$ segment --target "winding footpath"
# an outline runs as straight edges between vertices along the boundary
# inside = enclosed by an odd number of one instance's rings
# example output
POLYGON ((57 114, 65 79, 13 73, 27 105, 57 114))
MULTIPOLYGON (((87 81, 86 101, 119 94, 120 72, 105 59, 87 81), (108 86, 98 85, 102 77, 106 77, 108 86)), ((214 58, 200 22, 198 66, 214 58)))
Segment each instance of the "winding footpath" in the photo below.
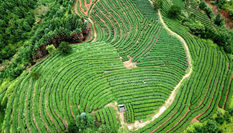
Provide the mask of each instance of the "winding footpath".
MULTIPOLYGON (((89 25, 91 28, 91 36, 93 36, 92 42, 96 42, 94 41, 98 38, 97 37, 96 31, 94 23, 91 18, 89 19, 88 19, 90 23, 89 25)), ((77 9, 77 5, 79 0, 75 0, 74 6, 74 10, 77 15, 82 16, 81 13, 80 15, 77 9)), ((85 5, 86 9, 89 10, 90 7, 90 5, 85 5)), ((81 11, 82 13, 87 15, 88 14, 84 12, 82 11, 81 11)), ((91 11, 93 8, 90 9, 91 11)), ((90 4, 92 2, 91 0, 90 4)), ((81 7, 80 9, 82 9, 81 7)))
MULTIPOLYGON (((166 30, 167 30, 170 35, 178 38, 181 42, 185 50, 187 56, 188 66, 187 70, 185 71, 187 72, 180 81, 174 88, 174 89, 167 100, 166 101, 164 105, 159 108, 158 113, 157 113, 149 120, 144 122, 134 121, 136 122, 131 124, 123 122, 122 123, 123 118, 119 119, 121 120, 122 128, 126 126, 127 126, 129 130, 134 130, 134 131, 144 127, 145 126, 153 121, 161 115, 170 107, 173 102, 175 98, 179 88, 184 81, 184 80, 189 78, 193 71, 191 57, 188 46, 184 39, 181 36, 174 32, 170 29, 168 27, 165 23, 162 17, 160 10, 158 12, 159 19, 162 24, 166 30)), ((124 115, 120 113, 122 117, 124 115)))
MULTIPOLYGON (((107 106, 113 107, 116 112, 119 115, 117 116, 119 119, 123 129, 127 127, 130 131, 135 131, 141 128, 142 128, 153 121, 160 116, 170 107, 174 100, 177 94, 179 88, 184 81, 185 80, 189 78, 193 71, 191 57, 188 46, 184 39, 181 36, 174 32, 170 29, 168 27, 165 23, 162 17, 160 10, 158 12, 159 20, 162 24, 165 29, 167 30, 170 35, 178 38, 181 42, 185 50, 187 56, 188 66, 187 70, 185 71, 187 72, 180 81, 174 88, 169 97, 166 101, 164 105, 159 108, 159 110, 155 110, 156 113, 151 117, 153 118, 144 122, 136 121, 134 122, 136 123, 126 123, 124 119, 124 115, 123 112, 119 112, 118 107, 117 109, 117 104, 116 102, 112 103, 110 103, 104 107, 109 107, 107 106)), ((90 28, 94 28, 94 39, 91 41, 93 42, 96 40, 97 36, 96 31, 94 25, 94 23, 91 19, 91 18, 89 19, 93 27, 90 28)), ((79 15, 80 15, 77 10, 76 8, 78 3, 78 0, 76 0, 75 4, 74 5, 75 13, 79 15)), ((151 0, 149 0, 151 4, 153 4, 151 0)))

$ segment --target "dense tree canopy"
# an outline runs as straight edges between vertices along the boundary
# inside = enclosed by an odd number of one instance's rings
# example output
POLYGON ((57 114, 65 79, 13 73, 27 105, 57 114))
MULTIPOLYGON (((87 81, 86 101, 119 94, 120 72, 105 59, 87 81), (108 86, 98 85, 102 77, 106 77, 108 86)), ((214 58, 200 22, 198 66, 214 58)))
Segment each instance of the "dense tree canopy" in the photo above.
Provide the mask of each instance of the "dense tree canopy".
POLYGON ((168 16, 171 18, 177 18, 181 13, 181 8, 180 7, 176 5, 172 5, 168 12, 168 16))
POLYGON ((39 53, 39 58, 43 57, 44 55, 49 53, 44 46, 52 44, 57 48, 62 41, 71 42, 78 42, 83 39, 82 31, 86 28, 83 23, 81 18, 76 14, 72 12, 73 0, 65 0, 67 1, 59 0, 44 2, 36 4, 36 1, 32 1, 24 2, 19 1, 15 2, 15 1, 4 2, 0 3, 5 7, 0 9, 8 9, 18 3, 19 3, 14 10, 20 10, 15 14, 11 21, 11 17, 7 17, 7 13, 12 14, 9 10, 6 10, 4 14, 0 16, 0 17, 5 19, 0 21, 0 24, 5 26, 1 26, 0 33, 3 34, 3 38, 7 38, 9 35, 9 40, 0 38, 0 42, 1 52, 4 56, 1 55, 2 59, 6 59, 15 54, 17 46, 21 46, 18 51, 11 64, 8 65, 3 72, 0 72, 0 79, 8 78, 12 79, 20 75, 23 70, 33 61, 33 57, 39 53), (42 5, 48 7, 49 9, 48 11, 38 14, 38 20, 34 24, 34 20, 33 9, 41 6, 42 5), (11 35, 15 39, 11 40, 11 35), (7 54, 11 54, 8 56, 7 54), (16 28, 15 30, 14 25, 16 28))
POLYGON ((70 45, 69 47, 69 44, 66 42, 61 42, 58 49, 61 53, 61 54, 65 55, 69 53, 72 49, 70 45))
POLYGON ((34 23, 34 15, 33 10, 35 7, 37 1, 35 0, 0 0, 0 36, 0 64, 4 59, 8 59, 15 54, 16 50, 19 46, 22 46, 23 42, 21 41, 28 39, 30 36, 30 32, 34 23))
POLYGON ((101 125, 96 124, 95 121, 95 117, 91 114, 83 112, 84 113, 80 113, 82 114, 76 116, 76 120, 72 123, 69 124, 69 126, 68 133, 89 133, 87 132, 92 133, 113 133, 113 131, 109 126, 101 124, 101 125))

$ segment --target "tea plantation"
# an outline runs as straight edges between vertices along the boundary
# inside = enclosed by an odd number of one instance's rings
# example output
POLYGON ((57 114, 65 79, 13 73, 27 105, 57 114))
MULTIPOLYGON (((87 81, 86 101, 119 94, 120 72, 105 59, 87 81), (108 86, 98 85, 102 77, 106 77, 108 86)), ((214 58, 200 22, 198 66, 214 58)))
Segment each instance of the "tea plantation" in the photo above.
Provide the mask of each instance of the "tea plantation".
POLYGON ((90 28, 89 39, 80 43, 70 45, 72 49, 68 54, 63 55, 57 50, 40 60, 34 65, 28 68, 19 76, 8 85, 2 84, 0 87, 0 101, 5 107, 0 130, 5 133, 27 132, 31 133, 62 132, 71 132, 71 125, 78 121, 77 116, 84 112, 92 115, 97 129, 101 125, 106 125, 109 129, 101 131, 91 129, 85 130, 81 129, 75 132, 124 132, 149 133, 151 132, 162 133, 168 132, 173 133, 179 133, 184 131, 191 123, 198 122, 203 122, 209 119, 219 109, 227 109, 231 100, 233 88, 232 86, 233 70, 232 61, 226 53, 217 46, 212 46, 206 43, 201 39, 191 34, 189 29, 178 21, 179 19, 170 19, 168 13, 172 5, 176 4, 188 12, 195 12, 197 20, 205 25, 210 27, 215 30, 213 22, 194 5, 195 1, 189 0, 184 2, 181 0, 163 0, 161 8, 158 11, 153 8, 151 1, 141 0, 77 0, 73 2, 72 13, 78 15, 88 21, 88 28, 90 28), (127 111, 121 112, 118 106, 121 104, 125 105, 127 111), (32 76, 36 73, 38 74, 38 79, 32 76))

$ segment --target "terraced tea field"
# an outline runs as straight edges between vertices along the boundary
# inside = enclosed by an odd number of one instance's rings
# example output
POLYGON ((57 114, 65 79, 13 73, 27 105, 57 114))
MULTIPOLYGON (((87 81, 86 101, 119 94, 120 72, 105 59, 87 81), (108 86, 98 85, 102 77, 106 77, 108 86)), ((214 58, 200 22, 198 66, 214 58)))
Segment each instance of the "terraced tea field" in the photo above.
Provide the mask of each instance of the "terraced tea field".
POLYGON ((167 0, 159 13, 153 12, 146 12, 151 5, 149 1, 145 2, 145 6, 140 5, 140 0, 77 0, 74 5, 74 13, 87 18, 90 24, 92 34, 90 40, 83 43, 72 45, 73 50, 69 55, 61 56, 59 52, 53 53, 26 71, 12 83, 8 89, 0 91, 0 100, 8 99, 3 128, 3 132, 29 132, 34 133, 39 132, 43 133, 48 132, 60 132, 68 130, 69 124, 75 120, 77 115, 83 112, 91 113, 95 116, 96 120, 111 127, 116 132, 171 132, 171 133, 183 131, 191 122, 198 121, 203 121, 209 117, 217 108, 224 108, 228 99, 229 92, 232 90, 232 65, 226 55, 216 49, 207 45, 190 35, 186 29, 178 23, 166 17, 166 11, 171 5, 172 1, 167 0), (31 73, 36 71, 40 72, 41 76, 38 80, 31 79, 31 73), (120 112, 117 105, 125 103, 127 112, 120 112))

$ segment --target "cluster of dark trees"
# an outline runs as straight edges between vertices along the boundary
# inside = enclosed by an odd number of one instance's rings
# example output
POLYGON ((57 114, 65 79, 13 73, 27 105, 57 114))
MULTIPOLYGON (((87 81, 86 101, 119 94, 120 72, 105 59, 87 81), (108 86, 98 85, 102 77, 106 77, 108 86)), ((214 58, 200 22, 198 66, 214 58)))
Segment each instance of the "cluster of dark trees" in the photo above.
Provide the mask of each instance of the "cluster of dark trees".
POLYGON ((181 8, 180 7, 176 5, 172 5, 168 11, 168 17, 173 18, 177 18, 180 14, 181 16, 181 8))
POLYGON ((205 12, 210 19, 218 26, 224 26, 224 23, 225 25, 224 19, 221 18, 221 17, 219 13, 215 18, 215 16, 211 8, 212 7, 210 7, 203 1, 202 0, 199 4, 199 8, 204 11, 205 11, 205 12))
POLYGON ((72 122, 69 124, 69 128, 67 132, 70 133, 89 133, 87 132, 92 133, 114 133, 112 129, 109 126, 105 125, 102 124, 97 122, 92 114, 86 113, 85 112, 81 113, 82 114, 76 116, 76 120, 72 122))
POLYGON ((182 22, 181 23, 189 28, 191 33, 195 35, 204 39, 208 39, 213 40, 214 43, 218 44, 218 46, 223 47, 224 51, 227 53, 232 53, 233 51, 233 32, 232 30, 228 30, 225 26, 224 20, 218 15, 215 17, 210 7, 208 7, 206 3, 202 1, 199 5, 199 8, 204 10, 212 21, 215 23, 215 28, 208 26, 206 26, 196 19, 196 18, 195 14, 189 14, 189 17, 182 17, 181 9, 180 7, 176 5, 172 5, 168 11, 167 16, 173 19, 177 19, 182 22))
POLYGON ((226 53, 232 53, 233 39, 233 32, 226 29, 220 27, 216 27, 216 29, 212 28, 214 27, 205 26, 199 22, 198 21, 194 21, 190 22, 190 20, 183 20, 182 22, 185 26, 189 27, 191 33, 204 39, 209 39, 213 40, 214 43, 218 44, 218 46, 223 47, 226 53))
POLYGON ((49 19, 43 22, 42 23, 37 29, 32 37, 30 41, 34 44, 33 47, 34 50, 38 50, 37 51, 35 54, 35 58, 40 58, 47 54, 49 54, 48 53, 45 47, 46 47, 46 45, 52 44, 57 48, 62 41, 73 43, 76 42, 80 42, 84 40, 84 37, 82 33, 81 32, 87 27, 84 27, 82 19, 77 15, 75 14, 71 14, 67 16, 65 16, 65 11, 61 11, 59 15, 54 16, 53 19, 49 19))
POLYGON ((3 60, 8 59, 14 55, 17 51, 17 48, 23 45, 23 41, 29 38, 31 34, 30 33, 31 30, 34 23, 34 19, 35 19, 33 11, 34 8, 35 10, 36 0, 0 0, 0 64, 3 60))
POLYGON ((223 47, 226 53, 232 53, 233 51, 232 46, 233 48, 233 32, 225 27, 224 19, 221 18, 220 14, 219 14, 215 17, 213 13, 211 8, 207 6, 207 4, 203 1, 202 0, 199 4, 199 8, 205 11, 206 13, 216 26, 215 25, 215 29, 211 27, 207 26, 197 26, 197 24, 195 20, 195 16, 194 18, 189 18, 192 20, 188 20, 189 22, 192 21, 193 23, 193 25, 189 26, 190 29, 192 33, 193 34, 205 39, 210 39, 212 40, 221 47, 223 47))
POLYGON ((153 5, 155 10, 157 10, 161 8, 163 3, 162 4, 162 0, 152 0, 153 5))
MULTIPOLYGON (((77 15, 72 11, 73 0, 51 0, 51 3, 48 5, 49 9, 46 13, 40 15, 41 20, 33 24, 34 20, 29 22, 28 22, 30 26, 33 25, 30 32, 30 36, 24 39, 18 37, 18 41, 24 41, 23 46, 21 46, 17 52, 17 56, 11 59, 11 63, 8 64, 2 72, 0 70, 0 85, 2 80, 7 78, 11 80, 15 78, 21 74, 23 70, 37 59, 42 57, 48 54, 48 50, 46 50, 46 46, 50 45, 54 45, 55 48, 58 48, 61 42, 65 42, 70 43, 79 42, 84 40, 87 33, 86 27, 83 23, 83 19, 77 15), (25 41, 23 40, 28 39, 25 41)), ((15 31, 15 35, 22 32, 15 31)), ((21 8, 23 5, 17 5, 18 8, 21 8)), ((9 29, 7 25, 5 29, 9 29)), ((63 51, 67 52, 67 48, 63 51)), ((7 46, 10 43, 6 42, 7 46)), ((28 2, 23 2, 28 4, 29 6, 28 2)), ((33 5, 37 5, 34 2, 33 5)), ((9 41, 13 41, 10 38, 9 41)), ((6 52, 10 52, 7 49, 6 52)), ((16 18, 16 23, 18 20, 16 18)), ((17 0, 20 1, 22 0, 17 0)), ((31 0, 26 0, 29 1, 31 0)), ((0 8, 3 9, 5 8, 0 8)), ((0 33, 3 34, 5 33, 0 33)), ((68 50, 69 52, 69 47, 68 50)))
POLYGON ((217 5, 218 9, 222 9, 228 11, 229 15, 231 18, 232 21, 233 19, 233 1, 231 0, 213 0, 212 3, 217 5))
POLYGON ((203 1, 202 0, 199 4, 199 8, 204 11, 205 11, 205 12, 209 18, 215 17, 214 16, 214 14, 211 7, 210 7, 203 1))
POLYGON ((185 132, 186 133, 223 133, 222 128, 219 128, 224 124, 228 124, 232 123, 231 118, 233 115, 233 110, 226 111, 222 109, 218 109, 214 115, 210 118, 205 121, 201 122, 202 123, 197 123, 189 126, 185 132))

